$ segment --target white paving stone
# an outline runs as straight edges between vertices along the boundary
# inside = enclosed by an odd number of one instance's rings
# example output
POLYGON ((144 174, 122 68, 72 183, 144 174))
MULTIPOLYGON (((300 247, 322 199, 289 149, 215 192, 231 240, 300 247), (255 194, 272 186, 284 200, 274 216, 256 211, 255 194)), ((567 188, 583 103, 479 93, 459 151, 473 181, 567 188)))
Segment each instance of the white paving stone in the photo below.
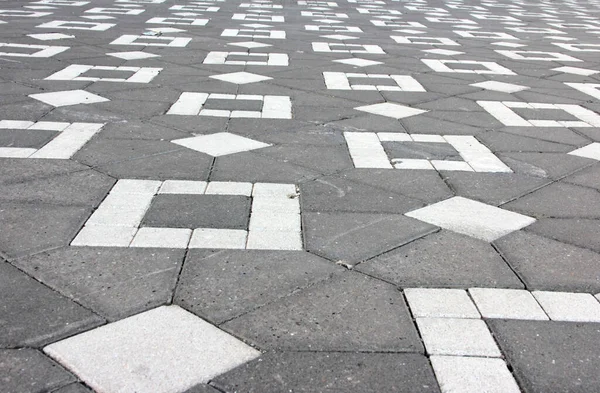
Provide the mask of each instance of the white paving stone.
POLYGON ((212 249, 245 249, 248 234, 246 230, 225 229, 203 228, 194 229, 194 230, 188 246, 190 249, 195 248, 212 249))
POLYGON ((101 96, 82 90, 71 90, 69 91, 60 91, 48 93, 43 93, 28 95, 30 97, 47 104, 56 107, 60 107, 81 104, 91 104, 110 101, 110 100, 101 96))
POLYGON ((509 69, 494 62, 470 60, 457 60, 421 59, 421 61, 433 70, 437 72, 460 73, 484 74, 499 75, 515 75, 515 73, 509 69), (473 69, 458 68, 454 69, 448 66, 449 64, 468 65, 474 65, 473 69), (484 69, 477 68, 478 65, 484 68, 484 69))
POLYGON ((332 60, 335 62, 351 65, 357 67, 363 67, 381 64, 383 64, 382 62, 365 59, 359 58, 348 58, 350 59, 332 60))
POLYGON ((429 49, 427 50, 423 50, 423 52, 428 53, 439 55, 450 56, 464 54, 464 52, 442 49, 429 49))
POLYGON ((160 194, 185 194, 200 195, 204 194, 207 187, 207 183, 203 181, 174 180, 165 180, 162 184, 158 192, 160 194))
POLYGON ((84 226, 71 243, 71 246, 83 246, 116 247, 128 247, 137 231, 137 228, 127 227, 105 226, 84 226))
POLYGON ((442 393, 520 393, 521 391, 519 387, 504 361, 500 359, 473 357, 439 356, 431 356, 430 360, 432 365, 442 393))
POLYGON ((444 318, 472 318, 476 319, 480 318, 480 314, 465 290, 457 289, 414 288, 406 288, 404 292, 411 310, 414 317, 419 318, 425 317, 444 318))
POLYGON ((252 73, 244 72, 233 72, 235 73, 230 73, 210 76, 210 78, 216 79, 236 84, 245 84, 258 82, 268 80, 273 78, 262 75, 252 73))
POLYGON ((187 248, 192 233, 192 229, 180 228, 159 228, 143 227, 138 230, 130 245, 132 247, 161 248, 187 248))
POLYGON ((487 82, 482 82, 471 84, 470 86, 478 87, 483 89, 502 92, 507 93, 513 93, 529 89, 529 87, 516 84, 494 81, 485 81, 487 82))
POLYGON ((585 94, 589 95, 598 100, 600 100, 600 83, 565 83, 566 85, 571 87, 585 94))
POLYGON ((549 316, 551 320, 558 321, 581 322, 600 322, 600 304, 592 294, 580 293, 554 292, 544 291, 533 291, 532 293, 545 311, 549 316))
POLYGON ((534 218, 502 209, 476 201, 461 197, 454 197, 407 213, 404 215, 453 231, 490 242, 529 225, 536 221, 534 218))
POLYGON ((548 320, 548 317, 530 292, 525 290, 509 289, 483 288, 470 288, 469 292, 478 308, 484 318, 514 319, 535 320, 548 320))
POLYGON ((162 181, 148 180, 126 179, 120 179, 116 183, 111 190, 111 194, 129 194, 154 195, 157 193, 162 184, 162 181))
POLYGON ((600 71, 584 68, 567 66, 563 66, 563 67, 554 68, 551 70, 578 75, 587 76, 593 75, 599 73, 600 71))
POLYGON ((249 231, 248 236, 247 249, 266 250, 302 250, 302 236, 300 232, 288 231, 268 231, 263 230, 259 231, 249 231))
POLYGON ((255 48, 268 47, 273 45, 270 44, 262 43, 254 41, 247 41, 245 42, 236 42, 228 43, 228 45, 231 45, 243 47, 250 49, 255 48))
POLYGON ((43 33, 39 34, 28 34, 28 36, 33 38, 36 39, 44 41, 51 40, 57 40, 64 39, 75 38, 75 36, 61 33, 43 33))
POLYGON ((258 357, 261 353, 228 334, 177 306, 162 306, 63 340, 45 347, 44 352, 73 372, 94 389, 100 392, 144 392, 165 393, 182 392, 200 383, 206 383, 214 377, 242 364, 258 357))
POLYGON ((435 355, 470 356, 493 357, 500 357, 501 353, 496 344, 484 321, 479 319, 434 318, 416 318, 417 325, 425 345, 428 354, 435 355))
POLYGON ((108 56, 111 56, 119 58, 126 60, 137 60, 149 58, 160 57, 162 57, 159 55, 146 52, 136 51, 132 51, 130 52, 121 52, 107 53, 108 56))
POLYGON ((424 110, 413 108, 399 104, 387 102, 383 103, 363 106, 354 108, 354 109, 374 114, 397 119, 400 119, 417 115, 427 112, 428 111, 424 110))
POLYGON ((184 146, 193 150, 198 151, 216 157, 263 148, 271 145, 227 132, 223 132, 214 134, 203 135, 187 138, 173 140, 172 143, 184 146))
POLYGON ((600 161, 600 143, 594 142, 590 144, 583 147, 570 152, 567 154, 583 157, 592 159, 600 161))
POLYGON ((213 181, 209 182, 206 190, 206 195, 237 195, 250 196, 252 195, 253 185, 252 183, 244 182, 227 182, 213 181))

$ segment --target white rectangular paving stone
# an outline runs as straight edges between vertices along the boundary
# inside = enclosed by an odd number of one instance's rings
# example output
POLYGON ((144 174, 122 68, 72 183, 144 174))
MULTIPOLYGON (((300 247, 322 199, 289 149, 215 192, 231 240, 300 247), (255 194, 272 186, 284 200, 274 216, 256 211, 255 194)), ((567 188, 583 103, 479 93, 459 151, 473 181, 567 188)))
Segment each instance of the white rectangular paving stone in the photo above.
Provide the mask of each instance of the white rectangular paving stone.
POLYGON ((75 374, 95 390, 102 393, 115 392, 140 392, 169 393, 182 392, 200 383, 206 383, 216 376, 258 357, 260 352, 248 346, 234 337, 175 305, 159 307, 63 340, 45 347, 43 351, 75 374))
POLYGON ((473 357, 439 356, 431 356, 430 360, 442 393, 520 393, 521 391, 513 376, 503 360, 491 358, 473 357))
POLYGON ((157 193, 162 194, 181 194, 204 195, 207 185, 207 183, 203 181, 172 180, 171 180, 165 180, 157 193))
POLYGON ((138 229, 130 227, 104 226, 84 226, 74 239, 70 244, 72 246, 83 246, 116 247, 128 247, 135 235, 138 229))
POLYGON ((210 249, 245 249, 248 232, 244 230, 208 228, 198 228, 193 230, 192 236, 188 246, 191 249, 195 248, 210 249))
POLYGON ((187 248, 192 233, 192 229, 182 228, 159 228, 143 227, 138 230, 129 247, 163 248, 187 248))
POLYGON ((162 183, 161 181, 151 180, 125 179, 120 179, 113 187, 110 192, 112 194, 136 194, 155 195, 158 191, 162 183))
POLYGON ((105 31, 116 25, 112 23, 83 22, 81 21, 70 21, 54 20, 56 21, 47 22, 35 27, 40 28, 63 29, 72 30, 77 30, 100 31, 105 31))
POLYGON ((0 158, 28 158, 37 151, 37 149, 31 148, 26 148, 6 147, 0 147, 0 158))
POLYGON ((484 320, 476 319, 438 318, 416 318, 417 325, 428 354, 435 355, 470 356, 493 357, 500 357, 501 353, 496 344, 484 320))
POLYGON ((568 66, 564 66, 562 67, 555 68, 551 69, 554 71, 558 71, 566 73, 574 74, 578 75, 587 76, 593 75, 599 73, 600 71, 584 68, 574 67, 568 66))
POLYGON ((513 319, 536 320, 548 320, 548 317, 530 292, 526 290, 487 288, 470 288, 469 292, 479 310, 484 318, 513 319))
POLYGON ((482 82, 470 84, 470 86, 479 87, 483 89, 502 92, 509 93, 513 93, 529 89, 529 87, 515 84, 501 82, 495 81, 485 81, 487 82, 482 82))
POLYGON ((546 291, 533 291, 532 294, 552 320, 557 321, 580 322, 600 322, 600 304, 594 296, 590 294, 582 293, 554 292, 546 291))
POLYGON ((271 197, 292 198, 296 198, 298 194, 296 188, 295 184, 271 183, 255 183, 251 194, 255 197, 271 197))
POLYGON ((250 218, 249 227, 249 231, 272 231, 295 232, 300 232, 301 224, 299 213, 279 212, 273 212, 266 210, 253 210, 250 218))
POLYGON ((480 315, 477 309, 469 297, 466 291, 461 289, 412 288, 406 288, 404 292, 411 310, 414 317, 419 318, 424 317, 447 318, 470 318, 479 319, 480 315))
POLYGON ((206 190, 206 195, 234 195, 251 196, 253 187, 253 183, 243 182, 229 182, 213 181, 209 182, 206 190))
POLYGON ((449 230, 487 241, 491 242, 514 231, 521 229, 535 222, 534 218, 462 197, 455 197, 406 213, 405 215, 449 230))
POLYGON ((302 235, 300 232, 286 231, 268 231, 263 230, 259 231, 249 231, 246 249, 265 250, 302 250, 302 235))
POLYGON ((567 154, 583 157, 592 159, 600 161, 600 143, 594 141, 593 143, 572 151, 567 154))

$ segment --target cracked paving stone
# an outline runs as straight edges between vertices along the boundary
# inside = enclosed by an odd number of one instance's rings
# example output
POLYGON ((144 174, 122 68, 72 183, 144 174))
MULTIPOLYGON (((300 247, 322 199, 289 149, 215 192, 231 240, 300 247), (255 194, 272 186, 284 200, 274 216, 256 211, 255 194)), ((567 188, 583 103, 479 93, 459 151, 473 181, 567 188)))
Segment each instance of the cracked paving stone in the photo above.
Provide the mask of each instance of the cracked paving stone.
POLYGON ((40 346, 93 327, 103 323, 103 319, 82 307, 78 304, 43 285, 7 263, 0 261, 0 294, 3 299, 7 299, 0 308, 0 348, 10 348, 28 346, 40 346))
POLYGON ((263 350, 330 351, 391 352, 417 352, 422 353, 423 349, 402 296, 393 286, 359 274, 349 272, 301 291, 293 295, 232 320, 222 325, 224 329, 255 344, 263 350), (377 320, 377 323, 364 323, 377 320))

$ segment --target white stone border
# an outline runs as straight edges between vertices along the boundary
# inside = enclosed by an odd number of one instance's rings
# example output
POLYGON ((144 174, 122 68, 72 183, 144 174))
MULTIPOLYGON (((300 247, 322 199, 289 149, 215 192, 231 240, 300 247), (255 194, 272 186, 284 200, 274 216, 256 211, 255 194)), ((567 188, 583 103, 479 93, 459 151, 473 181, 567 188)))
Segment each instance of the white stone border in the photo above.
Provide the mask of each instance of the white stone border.
POLYGON ((35 27, 40 28, 47 28, 58 29, 77 30, 100 31, 105 31, 116 25, 111 23, 97 23, 93 22, 71 21, 56 20, 50 22, 44 23, 35 27))
POLYGON ((422 62, 433 70, 437 72, 460 73, 484 74, 503 75, 516 75, 513 71, 495 62, 487 61, 465 60, 430 59, 421 59, 422 62), (486 68, 485 70, 475 69, 470 70, 468 69, 452 69, 445 64, 467 64, 480 65, 486 68))
POLYGON ((166 114, 169 115, 193 115, 218 117, 241 118, 285 119, 292 119, 292 106, 290 97, 286 96, 263 95, 227 94, 207 93, 183 92, 175 103, 170 108, 166 114), (208 99, 235 100, 242 100, 261 101, 263 104, 261 111, 227 110, 203 109, 204 105, 208 99))
POLYGON ((65 51, 71 48, 70 47, 62 46, 35 45, 11 43, 0 43, 0 51, 3 48, 27 48, 38 49, 38 51, 30 54, 18 52, 0 52, 0 56, 13 57, 21 57, 44 58, 48 58, 65 51))
POLYGON ((297 187, 293 184, 218 182, 170 180, 162 181, 123 179, 117 181, 108 195, 86 222, 70 245, 75 246, 128 247, 189 248, 262 249, 279 250, 303 250, 300 209, 297 187), (248 231, 244 230, 204 228, 187 229, 183 228, 161 228, 139 227, 155 196, 160 194, 227 195, 239 195, 252 197, 251 211, 248 231))
POLYGON ((378 74, 356 73, 331 72, 322 72, 327 89, 343 90, 397 91, 420 92, 426 92, 423 86, 415 79, 408 75, 396 75, 378 74), (390 79, 394 81, 397 86, 386 85, 360 84, 352 84, 348 78, 359 78, 368 80, 377 78, 382 79, 390 79))
POLYGON ((289 66, 289 56, 285 53, 260 53, 238 52, 229 52, 213 51, 208 53, 202 64, 227 65, 250 65, 273 66, 289 66), (260 60, 250 60, 246 61, 242 60, 227 60, 228 56, 237 56, 256 57, 260 60))
POLYGON ((355 168, 406 169, 413 169, 482 172, 492 172, 510 173, 514 172, 473 136, 458 135, 413 134, 401 133, 345 132, 344 136, 355 168), (383 147, 382 142, 407 142, 446 143, 451 145, 460 155, 464 161, 433 160, 421 159, 406 159, 398 158, 390 161, 383 147))
POLYGON ((477 101, 477 103, 487 111, 491 115, 506 126, 535 127, 600 127, 600 116, 594 112, 579 105, 567 104, 532 103, 508 101, 477 101), (510 108, 533 109, 546 109, 560 110, 564 111, 581 120, 580 121, 542 120, 526 120, 510 108))
POLYGON ((162 70, 162 68, 140 67, 118 66, 119 67, 109 66, 100 66, 73 64, 68 66, 64 69, 55 73, 44 79, 45 80, 87 81, 96 82, 100 81, 107 82, 141 83, 150 83, 162 70), (89 70, 104 71, 134 72, 134 74, 127 78, 111 78, 89 77, 80 76, 89 70))
POLYGON ((54 131, 59 133, 56 137, 39 149, 31 148, 5 147, 0 147, 0 158, 27 158, 60 159, 69 159, 78 151, 97 133, 102 129, 105 123, 77 123, 37 121, 39 122, 10 120, 0 120, 0 134, 3 129, 24 130, 31 130, 54 131))
POLYGON ((191 42, 192 38, 182 37, 156 36, 130 35, 123 35, 111 42, 110 41, 110 45, 133 45, 144 46, 177 47, 183 47, 187 46, 189 42, 191 42), (135 42, 139 39, 143 40, 158 41, 156 42, 135 42))

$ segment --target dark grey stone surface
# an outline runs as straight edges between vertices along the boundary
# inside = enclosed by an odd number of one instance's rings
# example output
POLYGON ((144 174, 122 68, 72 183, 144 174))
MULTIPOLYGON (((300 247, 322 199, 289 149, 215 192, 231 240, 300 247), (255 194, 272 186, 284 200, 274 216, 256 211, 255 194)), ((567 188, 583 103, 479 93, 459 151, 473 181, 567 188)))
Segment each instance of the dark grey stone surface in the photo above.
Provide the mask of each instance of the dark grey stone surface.
POLYGON ((300 352, 269 352, 260 358, 235 369, 214 379, 211 383, 224 392, 273 393, 287 391, 310 393, 341 392, 353 393, 364 392, 440 392, 429 362, 423 355, 415 354, 369 353, 330 353, 300 352))
POLYGON ((22 349, 4 349, 0 350, 0 373, 1 391, 8 393, 38 393, 54 391, 65 393, 69 390, 55 389, 75 381, 75 377, 68 372, 59 365, 38 351, 30 348, 24 348, 22 349))
POLYGON ((172 296, 183 259, 184 250, 134 248, 68 247, 53 251, 40 253, 34 256, 15 260, 14 264, 38 280, 91 309, 110 320, 117 320, 169 302, 172 296))
POLYGON ((561 291, 596 292, 600 291, 600 275, 598 275, 598 265, 600 261, 600 254, 591 251, 522 231, 518 231, 501 238, 494 242, 507 261, 526 284, 527 289, 537 289, 561 291))
POLYGON ((156 195, 142 222, 142 226, 153 227, 201 228, 247 229, 250 212, 250 197, 235 195, 156 195))
POLYGON ((459 288, 484 287, 522 288, 523 284, 506 263, 489 243, 449 231, 441 230, 394 250, 362 263, 355 268, 359 271, 395 284, 402 288, 425 287, 455 287, 459 288))
POLYGON ((521 387, 527 393, 565 392, 572 393, 586 393, 600 390, 600 375, 598 371, 598 343, 600 339, 600 331, 595 323, 543 322, 508 320, 490 320, 488 323, 498 343, 505 354, 521 387))
POLYGON ((75 383, 68 385, 61 388, 57 390, 53 391, 53 393, 93 393, 93 391, 84 385, 80 383, 75 383))
POLYGON ((596 235, 600 232, 600 220, 583 219, 575 218, 548 218, 539 220, 527 227, 526 231, 530 231, 542 236, 581 247, 590 249, 600 253, 600 237, 596 235))
POLYGON ((209 254, 205 251, 191 250, 186 257, 185 266, 180 278, 174 300, 175 303, 217 324, 275 301, 294 292, 328 278, 344 269, 330 262, 305 252, 293 251, 223 250, 209 254))
POLYGON ((340 260, 353 264, 373 257, 433 232, 438 227, 397 214, 349 213, 317 213, 303 213, 303 224, 306 250, 336 261, 340 260))
POLYGON ((51 290, 7 263, 0 261, 0 292, 2 299, 5 299, 0 307, 0 348, 10 348, 26 346, 41 346, 68 336, 96 326, 102 323, 104 320, 71 300, 51 290))
POLYGON ((401 293, 391 285, 356 273, 350 272, 321 283, 223 324, 222 328, 257 345, 261 350, 271 350, 280 349, 302 351, 418 352, 422 352, 423 348, 401 293))

